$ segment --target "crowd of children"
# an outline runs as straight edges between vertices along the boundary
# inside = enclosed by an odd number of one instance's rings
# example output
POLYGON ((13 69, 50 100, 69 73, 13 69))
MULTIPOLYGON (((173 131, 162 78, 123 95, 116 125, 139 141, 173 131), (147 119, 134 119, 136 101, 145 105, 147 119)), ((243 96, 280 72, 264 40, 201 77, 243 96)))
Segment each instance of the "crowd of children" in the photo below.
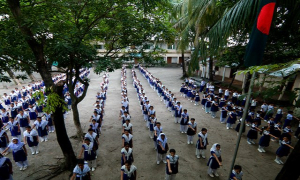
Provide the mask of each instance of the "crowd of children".
MULTIPOLYGON (((197 131, 197 123, 195 122, 195 118, 190 118, 186 108, 184 110, 180 102, 179 102, 171 91, 169 91, 167 87, 165 87, 159 79, 154 77, 149 71, 140 66, 140 71, 149 83, 152 88, 157 91, 158 96, 162 97, 161 101, 163 101, 167 108, 171 113, 174 117, 175 123, 180 123, 180 132, 183 134, 187 134, 187 144, 193 144, 193 138, 197 131)), ((208 168, 208 175, 212 177, 218 177, 217 169, 222 165, 221 161, 222 163, 220 144, 215 143, 210 150, 211 155, 209 159, 207 164, 208 168)), ((199 160, 201 157, 205 160, 206 149, 208 144, 207 132, 207 128, 202 128, 198 135, 198 139, 196 145, 196 156, 199 160)), ((198 93, 193 92, 193 87, 189 93, 187 90, 186 95, 183 91, 182 96, 190 98, 191 102, 195 102, 195 106, 199 100, 198 93), (195 96, 192 95, 195 94, 195 96)), ((168 166, 166 169, 168 174, 168 166)))
MULTIPOLYGON (((45 93, 45 86, 42 80, 31 84, 26 87, 24 85, 21 90, 15 89, 10 94, 4 93, 2 98, 4 105, 0 99, 1 118, 0 123, 0 154, 6 156, 10 152, 12 152, 14 160, 21 171, 26 170, 28 166, 26 145, 28 145, 32 155, 40 154, 39 147, 39 143, 48 141, 48 133, 53 133, 55 130, 53 121, 51 117, 51 112, 45 112, 43 108, 47 102, 47 97, 45 93), (39 93, 44 94, 45 100, 44 99, 44 105, 37 104, 40 97, 39 93), (11 137, 11 141, 7 132, 10 131, 11 137)), ((55 84, 67 77, 63 74, 56 74, 52 79, 55 84)), ((89 76, 90 70, 88 69, 80 69, 80 76, 83 78, 89 76)), ((80 95, 80 93, 78 93, 84 89, 78 89, 75 94, 80 95)), ((67 94, 67 90, 63 93, 67 94)), ((81 84, 78 81, 77 84, 81 84)))
MULTIPOLYGON (((261 135, 258 145, 258 151, 263 153, 266 152, 265 148, 269 146, 270 141, 276 141, 278 138, 280 146, 276 152, 276 157, 275 162, 279 164, 283 164, 280 158, 289 154, 289 148, 294 149, 290 145, 292 136, 291 123, 292 119, 300 120, 296 117, 294 117, 292 111, 288 111, 283 127, 281 120, 284 114, 283 107, 278 107, 276 112, 273 104, 262 103, 261 107, 257 107, 258 103, 256 99, 251 99, 250 108, 247 113, 246 122, 246 126, 250 127, 247 134, 247 143, 251 145, 256 143, 253 141, 258 138, 258 131, 261 135), (262 126, 262 121, 268 122, 265 126, 262 126)), ((213 119, 216 117, 216 113, 220 111, 220 123, 226 123, 226 129, 233 129, 233 124, 238 123, 235 129, 238 133, 241 127, 244 133, 246 129, 245 125, 241 125, 241 118, 243 114, 246 101, 246 97, 244 97, 236 91, 232 92, 227 89, 223 90, 221 86, 216 95, 214 87, 211 83, 207 83, 203 80, 200 85, 199 93, 203 93, 201 103, 205 112, 211 114, 213 119)), ((181 86, 180 92, 184 89, 195 86, 192 81, 187 80, 186 83, 181 86)), ((299 132, 295 132, 295 137, 298 138, 299 132)), ((189 96, 182 95, 185 97, 189 98, 189 96)))

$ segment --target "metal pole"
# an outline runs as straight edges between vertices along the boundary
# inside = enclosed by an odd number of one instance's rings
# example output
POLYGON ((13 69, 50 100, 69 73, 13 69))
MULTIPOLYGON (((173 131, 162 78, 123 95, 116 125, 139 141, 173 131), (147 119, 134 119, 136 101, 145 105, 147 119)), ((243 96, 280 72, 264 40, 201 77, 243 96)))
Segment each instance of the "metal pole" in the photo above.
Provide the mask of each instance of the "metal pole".
POLYGON ((243 127, 245 126, 245 122, 246 116, 248 113, 248 112, 250 101, 252 90, 254 84, 255 76, 256 72, 254 71, 252 75, 252 76, 251 80, 250 85, 247 96, 246 103, 242 118, 242 121, 240 125, 239 133, 233 157, 231 165, 231 168, 229 170, 229 175, 227 179, 228 180, 230 179, 231 173, 235 164, 235 162, 237 155, 241 138, 242 134, 243 127))

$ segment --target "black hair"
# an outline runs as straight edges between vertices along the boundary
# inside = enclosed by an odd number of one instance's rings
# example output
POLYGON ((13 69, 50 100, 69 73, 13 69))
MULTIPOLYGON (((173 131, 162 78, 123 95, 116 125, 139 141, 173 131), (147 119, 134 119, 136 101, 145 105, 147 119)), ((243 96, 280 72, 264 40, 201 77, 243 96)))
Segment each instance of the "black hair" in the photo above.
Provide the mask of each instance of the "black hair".
POLYGON ((86 140, 90 142, 91 140, 88 138, 83 139, 86 141, 86 140))
POLYGON ((31 130, 31 126, 27 126, 24 128, 30 128, 31 130))
POLYGON ((131 165, 132 163, 132 161, 130 160, 128 160, 124 163, 127 164, 131 165))
POLYGON ((235 165, 234 168, 235 170, 239 170, 242 171, 242 167, 239 165, 235 165))
POLYGON ((156 126, 158 124, 162 125, 161 124, 160 122, 156 122, 156 126))
POLYGON ((172 153, 170 152, 176 153, 175 149, 169 149, 171 150, 168 152, 172 153))
POLYGON ((130 144, 126 142, 124 144, 124 148, 126 146, 130 146, 130 144))
POLYGON ((84 159, 78 159, 77 162, 77 164, 84 164, 84 159))
POLYGON ((187 111, 187 109, 182 110, 185 111, 187 111))
POLYGON ((201 131, 207 131, 207 129, 206 128, 202 128, 201 131))
POLYGON ((91 128, 89 128, 88 131, 95 131, 91 128))
POLYGON ((195 118, 191 118, 191 120, 195 120, 195 118))

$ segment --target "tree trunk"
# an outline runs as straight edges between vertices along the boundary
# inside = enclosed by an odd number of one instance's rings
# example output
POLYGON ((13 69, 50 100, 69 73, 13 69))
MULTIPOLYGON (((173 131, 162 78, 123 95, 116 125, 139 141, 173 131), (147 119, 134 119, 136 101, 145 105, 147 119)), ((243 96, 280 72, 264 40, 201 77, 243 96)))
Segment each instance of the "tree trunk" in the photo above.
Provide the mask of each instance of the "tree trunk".
POLYGON ((300 174, 299 167, 297 164, 299 164, 300 158, 300 143, 299 139, 297 143, 294 148, 294 149, 290 154, 287 159, 281 170, 278 174, 275 180, 282 180, 286 179, 291 180, 295 180, 299 178, 300 174))
POLYGON ((182 51, 182 66, 183 74, 182 78, 188 77, 186 70, 186 66, 184 58, 184 51, 182 51))
POLYGON ((279 96, 278 100, 281 100, 284 95, 285 92, 289 82, 289 81, 286 77, 284 85, 282 88, 281 94, 279 96))
POLYGON ((38 81, 37 80, 31 72, 27 72, 28 75, 32 82, 38 81))
POLYGON ((237 74, 233 74, 233 76, 231 82, 228 87, 229 89, 231 87, 235 79, 236 75, 237 74))
POLYGON ((252 77, 250 73, 248 72, 245 76, 244 85, 242 94, 246 94, 248 91, 250 84, 251 77, 252 77))
POLYGON ((21 86, 21 85, 19 81, 15 76, 11 69, 10 68, 6 68, 5 70, 9 75, 11 79, 12 79, 15 84, 16 85, 21 86))
MULTIPOLYGON (((65 169, 72 171, 75 166, 76 166, 77 160, 67 133, 66 129, 63 115, 63 111, 62 107, 56 107, 56 110, 54 114, 53 115, 54 124, 56 129, 57 140, 60 146, 64 156, 65 161, 64 168, 65 169)), ((63 83, 58 83, 54 91, 62 98, 64 98, 63 91, 63 83)))
POLYGON ((210 56, 209 65, 209 81, 213 82, 214 78, 213 77, 213 58, 214 57, 210 56))
POLYGON ((75 101, 74 103, 72 99, 72 107, 73 119, 77 132, 77 137, 80 138, 83 136, 83 131, 81 126, 79 114, 78 107, 78 103, 75 101))

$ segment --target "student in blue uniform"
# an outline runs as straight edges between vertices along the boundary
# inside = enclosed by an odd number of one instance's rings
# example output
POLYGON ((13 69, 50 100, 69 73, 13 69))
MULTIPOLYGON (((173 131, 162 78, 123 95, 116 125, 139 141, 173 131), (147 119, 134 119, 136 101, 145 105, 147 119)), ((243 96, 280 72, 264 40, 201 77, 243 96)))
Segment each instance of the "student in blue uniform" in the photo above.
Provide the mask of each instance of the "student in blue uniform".
POLYGON ((136 166, 132 165, 131 161, 127 161, 121 168, 121 180, 136 180, 137 178, 137 170, 136 166))
POLYGON ((169 154, 170 152, 170 154, 166 156, 167 161, 166 168, 166 176, 165 180, 175 180, 176 176, 176 175, 178 172, 178 168, 179 164, 178 159, 179 161, 179 156, 174 154, 176 154, 176 153, 175 149, 170 149, 169 154))
POLYGON ((5 110, 7 109, 3 108, 2 107, 1 111, 0 115, 1 113, 1 118, 4 126, 5 125, 8 123, 9 119, 9 112, 5 110))
POLYGON ((96 160, 96 154, 93 143, 91 143, 89 138, 85 138, 84 141, 83 145, 82 143, 82 148, 80 153, 78 157, 80 159, 81 159, 83 153, 84 155, 84 160, 91 164, 92 170, 93 171, 95 171, 96 165, 97 167, 96 160))
POLYGON ((32 155, 39 154, 38 146, 39 142, 38 133, 35 129, 31 129, 31 128, 32 127, 28 126, 27 125, 26 130, 23 135, 24 137, 24 143, 27 144, 28 144, 30 151, 31 149, 32 155))
POLYGON ((184 83, 182 83, 180 90, 180 95, 183 96, 184 95, 185 87, 184 83))
POLYGON ((73 171, 73 174, 71 178, 69 179, 72 180, 91 180, 90 173, 90 169, 88 165, 84 163, 84 160, 83 159, 79 159, 76 166, 75 167, 73 171))
POLYGON ((149 135, 151 139, 154 137, 154 128, 157 121, 157 120, 154 115, 155 114, 151 114, 150 118, 149 119, 149 135))
POLYGON ((99 139, 97 133, 95 133, 93 129, 89 128, 91 129, 88 129, 88 133, 85 134, 84 138, 89 138, 91 143, 93 143, 93 148, 96 154, 96 158, 97 158, 98 152, 99 143, 99 139))
POLYGON ((242 180, 243 172, 242 171, 242 167, 239 165, 235 165, 230 176, 230 180, 242 180))
POLYGON ((226 129, 229 130, 227 129, 232 129, 233 128, 232 125, 235 124, 235 123, 237 119, 237 115, 236 110, 234 107, 233 109, 229 114, 227 121, 226 129))
POLYGON ((281 159, 282 157, 287 156, 288 156, 289 152, 290 154, 290 149, 295 149, 290 145, 291 143, 288 137, 283 137, 283 140, 281 142, 281 146, 277 149, 276 153, 276 157, 275 162, 278 164, 284 164, 281 159))
POLYGON ((187 111, 187 109, 184 109, 182 114, 181 114, 180 129, 181 133, 187 133, 187 129, 189 120, 189 115, 187 111))
POLYGON ((134 162, 133 153, 133 152, 132 148, 130 148, 128 143, 125 143, 124 149, 123 147, 121 150, 121 155, 122 153, 121 160, 121 166, 126 165, 124 164, 128 161, 134 162))
POLYGON ((4 157, 0 152, 0 179, 3 180, 13 180, 12 174, 13 176, 12 164, 9 158, 4 157))
POLYGON ((124 147, 126 142, 127 143, 128 143, 131 149, 133 147, 133 143, 132 138, 133 138, 132 134, 129 133, 129 131, 125 130, 123 135, 122 136, 122 147, 124 147))
POLYGON ((258 134, 258 130, 259 130, 257 127, 257 123, 256 121, 252 123, 251 128, 248 132, 247 135, 247 143, 251 145, 251 144, 255 144, 255 141, 254 143, 253 139, 257 139, 258 134))
POLYGON ((284 137, 288 137, 289 141, 291 139, 292 135, 291 125, 287 125, 285 128, 284 127, 279 141, 279 145, 280 145, 282 140, 283 140, 284 137))
POLYGON ((182 106, 178 100, 176 107, 175 105, 175 116, 174 114, 175 123, 179 123, 181 117, 182 111, 182 106))
POLYGON ((27 151, 24 143, 18 140, 18 138, 12 138, 12 141, 8 146, 2 153, 3 154, 10 149, 13 151, 13 158, 17 165, 18 166, 19 166, 21 171, 24 170, 26 170, 28 166, 27 157, 27 151))
MULTIPOLYGON (((241 126, 242 119, 238 119, 238 123, 239 122, 236 127, 235 130, 237 133, 238 136, 241 126)), ((242 127, 243 129, 242 128, 242 133, 244 133, 246 128, 244 127, 246 127, 245 124, 245 122, 242 127)))
POLYGON ((217 101, 218 103, 218 99, 216 98, 215 97, 213 101, 211 101, 211 114, 212 118, 215 118, 216 116, 217 111, 219 111, 218 105, 217 101))
POLYGON ((274 130, 273 135, 277 137, 278 138, 280 138, 282 130, 281 123, 279 120, 274 126, 274 130))
POLYGON ((258 150, 260 152, 264 152, 262 153, 266 152, 264 148, 269 146, 270 142, 270 138, 272 137, 274 138, 278 138, 270 133, 270 127, 268 126, 266 126, 262 128, 261 132, 262 136, 259 141, 259 145, 258 150))
POLYGON ((227 106, 225 103, 221 109, 220 122, 223 124, 226 122, 227 114, 228 113, 227 106))
POLYGON ((29 111, 29 117, 32 122, 32 124, 33 124, 37 117, 37 114, 36 107, 33 107, 32 103, 31 105, 30 103, 29 108, 25 109, 25 111, 29 111))
POLYGON ((220 144, 216 143, 215 143, 210 150, 211 156, 207 164, 208 168, 208 174, 210 177, 214 177, 214 176, 218 177, 219 176, 217 172, 217 170, 221 165, 222 167, 222 162, 221 153, 220 144))
POLYGON ((161 124, 160 122, 156 122, 155 124, 154 131, 154 135, 153 139, 154 143, 154 149, 157 150, 157 138, 159 137, 160 133, 164 132, 163 131, 163 127, 162 129, 161 124))
POLYGON ((127 131, 131 134, 133 134, 133 130, 132 129, 133 125, 130 123, 130 119, 126 119, 125 123, 123 124, 122 131, 123 129, 122 133, 126 133, 124 132, 127 131))
POLYGON ((14 137, 18 138, 21 141, 22 140, 20 126, 19 127, 19 123, 16 119, 15 121, 14 118, 10 117, 9 120, 10 120, 3 128, 7 127, 5 126, 9 127, 10 133, 11 131, 11 136, 14 137))
POLYGON ((99 138, 100 131, 100 127, 99 123, 97 123, 95 119, 92 119, 92 123, 90 124, 90 128, 93 129, 93 130, 97 135, 99 138))
POLYGON ((206 99, 205 108, 205 113, 211 113, 211 97, 209 94, 206 99))
POLYGON ((198 133, 198 140, 196 146, 196 156, 199 160, 201 155, 204 160, 206 158, 205 154, 207 145, 209 144, 208 141, 207 134, 207 130, 206 128, 202 128, 201 130, 202 131, 198 133))
POLYGON ((290 125, 292 120, 293 120, 293 118, 297 120, 300 120, 299 118, 293 116, 293 111, 288 111, 287 117, 286 118, 284 122, 283 128, 284 128, 288 125, 290 125))
POLYGON ((47 124, 49 129, 49 133, 54 133, 55 129, 54 124, 54 122, 51 116, 51 113, 47 112, 43 115, 45 115, 46 121, 49 123, 47 124))
POLYGON ((167 138, 165 134, 164 133, 160 133, 160 134, 157 139, 157 165, 159 165, 162 160, 165 164, 167 163, 166 160, 166 154, 168 151, 168 147, 167 138))
POLYGON ((34 123, 32 127, 33 130, 36 126, 36 129, 41 140, 41 142, 48 141, 48 122, 46 120, 42 120, 41 117, 37 117, 37 119, 34 123))
POLYGON ((203 111, 205 108, 206 100, 207 102, 207 97, 206 92, 204 92, 202 98, 201 103, 203 111))
POLYGON ((195 98, 195 104, 193 104, 198 106, 199 105, 200 97, 198 93, 196 93, 195 98))
POLYGON ((195 122, 195 118, 191 118, 190 122, 188 123, 187 138, 187 144, 193 144, 193 138, 197 131, 197 123, 195 122))
POLYGON ((283 107, 279 107, 277 110, 277 112, 274 120, 276 124, 279 120, 280 122, 283 116, 283 109, 282 111, 283 107))
POLYGON ((21 110, 20 112, 19 110, 19 114, 16 116, 16 119, 19 123, 21 131, 22 132, 23 132, 27 129, 25 127, 29 126, 30 122, 29 116, 26 114, 23 113, 25 112, 21 110))
POLYGON ((1 153, 7 148, 9 141, 8 135, 7 134, 5 130, 0 128, 0 153, 1 153))

